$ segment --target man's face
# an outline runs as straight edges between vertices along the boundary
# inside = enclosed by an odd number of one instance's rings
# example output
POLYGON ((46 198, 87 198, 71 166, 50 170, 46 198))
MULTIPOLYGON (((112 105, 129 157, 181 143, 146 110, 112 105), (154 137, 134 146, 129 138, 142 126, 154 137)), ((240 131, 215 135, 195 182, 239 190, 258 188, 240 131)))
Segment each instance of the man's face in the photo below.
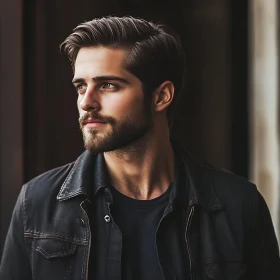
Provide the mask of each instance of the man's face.
POLYGON ((83 134, 85 148, 95 153, 111 151, 124 147, 141 138, 147 134, 152 125, 151 109, 149 104, 145 101, 141 80, 123 68, 126 51, 121 49, 102 47, 85 47, 80 49, 75 64, 75 70, 73 82, 78 94, 77 104, 80 116, 79 120, 81 129, 83 134))

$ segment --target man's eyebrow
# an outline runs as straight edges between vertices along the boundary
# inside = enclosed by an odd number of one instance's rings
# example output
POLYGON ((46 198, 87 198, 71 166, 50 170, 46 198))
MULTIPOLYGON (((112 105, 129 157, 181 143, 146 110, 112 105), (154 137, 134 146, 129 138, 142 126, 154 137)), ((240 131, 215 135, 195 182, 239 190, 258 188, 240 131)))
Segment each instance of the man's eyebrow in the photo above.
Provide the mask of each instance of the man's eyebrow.
MULTIPOLYGON (((121 82, 125 84, 130 84, 130 82, 123 78, 116 76, 95 76, 97 77, 93 77, 92 80, 96 82, 106 81, 110 80, 111 81, 117 81, 121 82)), ((85 82, 85 79, 81 78, 74 78, 72 81, 73 84, 78 83, 85 82)))
POLYGON ((72 81, 73 84, 78 83, 84 82, 86 81, 82 78, 74 78, 72 81))

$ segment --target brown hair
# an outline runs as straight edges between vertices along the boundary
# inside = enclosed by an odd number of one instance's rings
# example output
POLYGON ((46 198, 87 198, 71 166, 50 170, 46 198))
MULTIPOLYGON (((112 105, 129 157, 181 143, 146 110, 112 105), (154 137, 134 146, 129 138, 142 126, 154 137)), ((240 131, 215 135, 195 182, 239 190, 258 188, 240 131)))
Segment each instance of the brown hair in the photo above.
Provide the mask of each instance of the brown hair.
POLYGON ((185 63, 185 59, 183 50, 180 39, 177 34, 165 25, 152 23, 145 20, 131 17, 116 17, 110 16, 96 19, 78 25, 60 46, 60 49, 66 53, 74 68, 76 58, 80 48, 88 46, 99 46, 120 47, 128 50, 128 54, 125 63, 125 68, 134 75, 142 82, 144 93, 150 95, 164 81, 169 80, 174 84, 175 90, 174 98, 172 104, 169 106, 167 114, 170 125, 174 115, 174 107, 182 92, 184 83, 185 63))

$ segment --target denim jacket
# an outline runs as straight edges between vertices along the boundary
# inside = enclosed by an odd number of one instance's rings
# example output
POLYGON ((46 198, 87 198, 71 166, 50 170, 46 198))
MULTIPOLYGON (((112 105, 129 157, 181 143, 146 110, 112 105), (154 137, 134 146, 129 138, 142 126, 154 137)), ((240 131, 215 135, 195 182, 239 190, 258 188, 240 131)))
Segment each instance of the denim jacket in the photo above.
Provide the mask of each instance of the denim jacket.
MULTIPOLYGON (((180 175, 183 182, 182 187, 188 189, 188 195, 180 197, 186 201, 184 234, 185 240, 184 249, 189 257, 190 265, 190 280, 280 280, 280 267, 279 250, 269 211, 263 198, 257 190, 256 186, 245 179, 224 171, 217 170, 207 165, 199 163, 180 148, 177 152, 181 159, 183 170, 180 175)), ((47 172, 35 178, 23 186, 15 206, 3 253, 0 269, 0 280, 53 280, 58 279, 70 280, 75 279, 88 280, 89 261, 91 245, 91 233, 88 215, 85 206, 88 200, 86 191, 100 179, 90 175, 93 169, 99 169, 98 156, 86 151, 74 162, 47 172)))

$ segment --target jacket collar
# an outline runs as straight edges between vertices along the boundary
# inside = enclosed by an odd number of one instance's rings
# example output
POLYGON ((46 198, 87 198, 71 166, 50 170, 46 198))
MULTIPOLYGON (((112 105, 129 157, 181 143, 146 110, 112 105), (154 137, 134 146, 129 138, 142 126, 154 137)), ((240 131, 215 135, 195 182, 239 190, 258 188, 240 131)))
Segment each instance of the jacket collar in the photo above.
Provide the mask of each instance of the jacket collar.
POLYGON ((75 162, 71 170, 62 185, 59 193, 57 197, 58 200, 61 201, 83 194, 90 200, 91 196, 97 193, 100 188, 105 187, 109 185, 106 166, 103 154, 98 154, 96 155, 86 150, 75 162))
MULTIPOLYGON (((186 151, 181 147, 173 145, 176 163, 175 183, 175 192, 172 194, 182 201, 183 197, 183 203, 188 206, 199 205, 206 211, 214 211, 222 209, 223 207, 218 198, 215 191, 214 179, 212 177, 211 167, 199 163, 186 151), (186 196, 190 199, 185 200, 186 196)), ((100 188, 107 187, 109 186, 107 171, 103 154, 96 155, 86 150, 76 161, 61 187, 60 191, 57 197, 58 201, 62 201, 83 194, 90 200, 91 196, 97 193, 100 188)))
POLYGON ((219 210, 223 209, 223 206, 218 198, 216 193, 214 180, 213 175, 215 172, 212 167, 205 164, 200 163, 190 154, 185 150, 181 148, 180 152, 182 156, 182 165, 181 169, 185 175, 181 177, 183 177, 185 181, 185 186, 188 186, 189 192, 189 206, 198 205, 202 207, 204 211, 210 212, 219 210))

